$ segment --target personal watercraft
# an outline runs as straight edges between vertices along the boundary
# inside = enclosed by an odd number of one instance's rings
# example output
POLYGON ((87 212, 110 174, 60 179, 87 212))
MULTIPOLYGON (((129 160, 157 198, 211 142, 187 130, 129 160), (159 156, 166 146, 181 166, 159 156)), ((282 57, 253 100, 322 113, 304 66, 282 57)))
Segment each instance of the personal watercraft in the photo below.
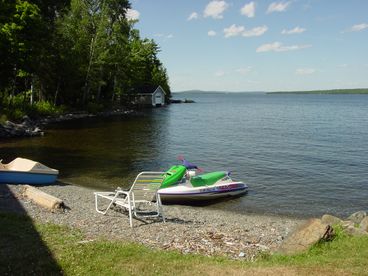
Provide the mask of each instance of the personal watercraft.
POLYGON ((176 165, 171 167, 166 173, 166 177, 159 190, 160 197, 164 202, 197 201, 207 201, 221 198, 238 196, 246 193, 248 189, 248 186, 242 182, 233 181, 230 176, 230 172, 224 171, 219 171, 202 174, 197 175, 198 167, 184 159, 182 159, 182 165, 176 165))

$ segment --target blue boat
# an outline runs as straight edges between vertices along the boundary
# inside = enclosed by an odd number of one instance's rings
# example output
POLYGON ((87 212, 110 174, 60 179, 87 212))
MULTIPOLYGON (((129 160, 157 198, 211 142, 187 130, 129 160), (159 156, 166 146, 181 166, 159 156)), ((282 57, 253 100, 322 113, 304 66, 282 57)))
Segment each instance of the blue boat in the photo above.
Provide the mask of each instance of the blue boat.
POLYGON ((38 162, 23 158, 16 158, 11 162, 7 164, 2 164, 0 160, 0 183, 11 184, 47 184, 54 183, 58 177, 59 171, 48 167, 38 162))

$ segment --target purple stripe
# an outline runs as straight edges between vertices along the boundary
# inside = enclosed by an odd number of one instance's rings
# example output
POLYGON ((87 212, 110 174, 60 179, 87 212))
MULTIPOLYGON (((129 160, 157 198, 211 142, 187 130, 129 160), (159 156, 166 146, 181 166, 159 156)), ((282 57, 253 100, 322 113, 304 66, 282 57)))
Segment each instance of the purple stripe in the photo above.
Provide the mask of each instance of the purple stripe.
POLYGON ((245 190, 248 188, 246 187, 241 187, 243 188, 227 189, 229 190, 213 191, 204 192, 194 193, 160 193, 160 195, 189 195, 187 196, 192 195, 209 194, 218 194, 230 192, 235 191, 245 190))

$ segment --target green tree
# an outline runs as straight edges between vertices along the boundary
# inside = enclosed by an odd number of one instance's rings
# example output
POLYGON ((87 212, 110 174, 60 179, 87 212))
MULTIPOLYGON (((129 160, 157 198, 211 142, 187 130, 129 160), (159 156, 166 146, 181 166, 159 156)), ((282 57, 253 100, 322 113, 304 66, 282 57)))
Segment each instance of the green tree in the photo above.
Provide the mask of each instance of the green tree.
POLYGON ((10 93, 13 97, 16 92, 17 78, 26 78, 33 73, 32 68, 32 64, 37 57, 39 43, 38 42, 39 33, 42 23, 40 12, 37 6, 27 1, 18 0, 7 4, 2 1, 2 7, 5 7, 6 14, 0 24, 1 49, 5 49, 1 53, 1 71, 3 85, 10 88, 10 93))
POLYGON ((0 106, 5 102, 11 107, 14 96, 21 95, 26 109, 29 98, 55 104, 62 104, 73 107, 84 107, 90 103, 100 105, 111 105, 115 103, 125 103, 127 94, 140 92, 144 89, 161 86, 170 94, 169 82, 166 70, 158 57, 159 47, 152 39, 141 39, 138 30, 134 29, 134 21, 127 21, 126 13, 130 6, 129 0, 0 0, 0 106), (30 93, 32 87, 35 93, 30 93))
POLYGON ((42 89, 45 93, 49 90, 45 81, 49 79, 48 83, 54 83, 52 79, 48 78, 48 72, 52 72, 50 65, 57 54, 53 52, 52 41, 54 18, 59 14, 58 11, 67 4, 67 1, 61 0, 53 2, 51 1, 29 1, 19 0, 11 1, 1 0, 0 7, 2 14, 0 18, 0 57, 1 61, 0 70, 0 89, 3 95, 9 93, 13 96, 18 93, 29 89, 32 83, 37 82, 41 88, 39 95, 42 99, 42 89))
POLYGON ((129 61, 130 73, 129 77, 131 84, 131 88, 133 92, 145 91, 145 90, 154 88, 160 85, 167 93, 167 97, 170 97, 170 90, 167 73, 161 62, 157 56, 160 50, 158 45, 151 39, 141 39, 138 30, 133 30, 132 33, 130 43, 130 57, 129 61))
POLYGON ((129 6, 128 1, 107 0, 101 1, 93 0, 89 1, 81 0, 72 0, 70 11, 61 21, 59 30, 66 46, 66 64, 71 59, 75 62, 74 66, 78 67, 78 72, 79 80, 75 85, 80 88, 80 98, 79 102, 84 105, 88 100, 99 101, 106 87, 105 91, 114 90, 114 85, 111 86, 111 81, 115 79, 118 74, 118 70, 122 68, 121 64, 125 64, 125 52, 129 28, 125 18, 126 10, 129 6), (83 77, 83 84, 80 86, 81 77, 83 77))

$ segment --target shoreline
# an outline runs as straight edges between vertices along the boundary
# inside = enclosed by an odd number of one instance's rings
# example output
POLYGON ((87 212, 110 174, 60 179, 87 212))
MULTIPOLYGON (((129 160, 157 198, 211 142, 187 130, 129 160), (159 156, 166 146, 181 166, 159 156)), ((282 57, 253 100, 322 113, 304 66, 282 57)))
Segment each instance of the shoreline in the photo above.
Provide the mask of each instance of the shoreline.
POLYGON ((45 133, 44 128, 49 124, 87 118, 107 117, 114 116, 130 116, 138 114, 138 111, 133 109, 118 108, 111 111, 107 111, 101 112, 95 114, 81 111, 77 112, 71 112, 54 116, 49 116, 43 117, 36 119, 30 119, 26 114, 23 118, 21 123, 15 123, 11 121, 6 121, 4 124, 0 123, 0 139, 7 139, 27 137, 32 137, 43 136, 45 133))
POLYGON ((35 204, 28 199, 23 197, 22 193, 23 185, 0 184, 0 211, 22 213, 27 215, 37 222, 63 225, 81 230, 89 241, 100 238, 111 240, 120 240, 139 243, 152 248, 166 250, 177 250, 184 254, 192 253, 210 256, 224 256, 228 258, 252 260, 262 252, 272 252, 276 250, 287 236, 306 219, 301 219, 272 215, 240 214, 222 210, 206 209, 199 207, 176 205, 163 205, 166 223, 159 221, 142 221, 134 219, 134 228, 130 228, 127 214, 111 210, 104 216, 95 211, 93 189, 72 185, 61 185, 57 183, 53 185, 37 187, 41 190, 63 200, 67 208, 63 211, 52 212, 35 204))

